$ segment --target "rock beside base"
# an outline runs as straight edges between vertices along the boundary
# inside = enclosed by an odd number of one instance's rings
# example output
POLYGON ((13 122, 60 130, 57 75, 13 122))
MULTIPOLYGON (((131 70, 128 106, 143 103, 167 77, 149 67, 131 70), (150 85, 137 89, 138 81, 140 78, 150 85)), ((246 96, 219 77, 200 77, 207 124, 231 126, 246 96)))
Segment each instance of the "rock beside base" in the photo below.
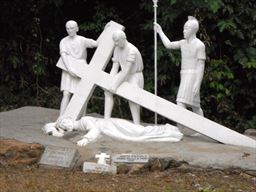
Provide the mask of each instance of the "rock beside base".
POLYGON ((42 145, 35 143, 27 143, 12 139, 0 139, 0 166, 11 166, 30 165, 34 164, 38 162, 43 152, 44 148, 42 145))

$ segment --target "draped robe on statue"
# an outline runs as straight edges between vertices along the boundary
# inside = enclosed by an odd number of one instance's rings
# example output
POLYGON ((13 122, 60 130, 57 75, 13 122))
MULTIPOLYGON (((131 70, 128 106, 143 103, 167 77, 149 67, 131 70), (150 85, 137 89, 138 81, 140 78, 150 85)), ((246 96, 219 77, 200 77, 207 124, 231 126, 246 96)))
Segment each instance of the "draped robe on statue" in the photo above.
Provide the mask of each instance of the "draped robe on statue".
MULTIPOLYGON (((83 60, 85 61, 85 64, 87 64, 87 48, 92 48, 97 47, 97 42, 92 39, 87 38, 78 35, 73 39, 68 36, 62 39, 60 43, 60 54, 64 53, 66 54, 71 68, 75 70, 76 68, 76 61, 83 60)), ((80 80, 80 78, 71 76, 67 71, 63 70, 62 72, 61 81, 61 91, 65 90, 73 94, 80 80)), ((59 62, 63 62, 61 58, 60 58, 56 66, 60 66, 59 62)))
POLYGON ((149 141, 154 141, 165 142, 163 141, 172 142, 178 142, 183 138, 183 134, 179 130, 178 128, 169 124, 158 126, 148 126, 136 125, 126 120, 117 118, 103 119, 85 116, 78 121, 78 130, 88 130, 88 132, 83 138, 88 140, 88 143, 95 141, 102 135, 106 135, 117 139, 133 141, 138 141, 142 142, 149 141))

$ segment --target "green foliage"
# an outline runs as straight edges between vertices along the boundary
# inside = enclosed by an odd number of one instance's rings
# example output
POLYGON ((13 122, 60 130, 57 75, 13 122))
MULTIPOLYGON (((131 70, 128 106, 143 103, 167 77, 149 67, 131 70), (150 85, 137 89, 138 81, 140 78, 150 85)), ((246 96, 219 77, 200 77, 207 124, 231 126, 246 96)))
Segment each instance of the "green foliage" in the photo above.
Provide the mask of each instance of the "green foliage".
POLYGON ((83 23, 79 26, 81 31, 82 30, 86 32, 89 31, 98 33, 101 32, 104 26, 103 24, 105 24, 110 20, 118 21, 120 20, 117 14, 116 13, 116 9, 112 7, 108 7, 104 2, 99 3, 101 2, 96 1, 94 8, 94 13, 92 17, 92 21, 88 21, 83 23))
MULTIPOLYGON (((25 105, 44 105, 44 99, 49 99, 49 97, 41 98, 44 91, 48 89, 46 83, 51 86, 51 80, 48 80, 49 76, 48 66, 50 63, 50 55, 47 55, 46 50, 49 47, 45 46, 48 42, 44 38, 41 26, 40 10, 46 5, 42 1, 30 0, 28 4, 23 5, 20 1, 13 1, 12 3, 5 1, 1 4, 3 12, 3 16, 1 18, 1 23, 5 23, 7 27, 6 30, 2 30, 1 35, 4 38, 1 38, 0 55, 1 87, 0 85, 1 93, 6 93, 0 98, 1 110, 8 109, 12 107, 17 107, 25 105), (10 18, 7 21, 6 18, 10 18)), ((46 103, 52 103, 50 100, 46 103)), ((50 3, 54 1, 46 1, 50 3)))
POLYGON ((208 5, 212 12, 215 13, 223 6, 223 2, 220 0, 205 0, 205 1, 208 5))
POLYGON ((217 23, 218 28, 219 26, 219 31, 222 32, 226 29, 227 30, 235 30, 237 27, 233 21, 232 19, 228 20, 221 20, 221 21, 217 23))
MULTIPOLYGON (((128 1, 76 0, 72 1, 58 0, 28 0, 26 4, 18 0, 9 1, 3 0, 0 5, 1 9, 0 23, 4 26, 0 33, 0 89, 1 93, 0 104, 1 111, 25 105, 37 105, 58 108, 60 103, 61 95, 59 88, 61 70, 55 66, 59 56, 59 41, 67 34, 64 27, 66 20, 73 19, 78 21, 81 35, 96 39, 99 35, 108 21, 113 20, 119 22, 125 26, 128 40, 138 47, 142 54, 144 63, 145 89, 154 93, 154 63, 153 30, 152 26, 153 20, 153 1, 138 1, 136 5, 128 1)), ((238 1, 230 0, 201 0, 187 1, 167 0, 158 2, 158 21, 167 35, 172 40, 178 40, 182 38, 183 25, 189 15, 195 15, 199 20, 201 26, 197 36, 206 44, 207 56, 205 73, 201 90, 202 106, 207 117, 242 132, 246 129, 256 127, 255 105, 256 95, 255 91, 256 69, 256 30, 255 26, 256 16, 256 4, 251 0, 238 1)), ((175 103, 175 100, 180 79, 180 52, 167 50, 158 39, 158 95, 175 103)), ((90 102, 88 112, 94 112, 103 113, 104 94, 100 88, 96 90, 90 102)), ((117 97, 113 115, 130 119, 128 103, 124 100, 117 97)), ((153 113, 143 110, 142 120, 149 122, 153 120, 153 113)), ((89 59, 93 52, 89 51, 89 59)), ((166 119, 160 119, 163 123, 166 119)), ((108 71, 111 65, 107 66, 108 71)))
POLYGON ((234 75, 232 71, 228 65, 227 66, 227 61, 221 60, 216 60, 212 59, 209 64, 210 68, 207 68, 205 72, 205 76, 207 77, 206 81, 204 83, 204 89, 207 86, 212 89, 215 93, 215 98, 217 102, 219 102, 226 97, 230 96, 231 90, 231 88, 228 82, 233 80, 234 79, 234 75))

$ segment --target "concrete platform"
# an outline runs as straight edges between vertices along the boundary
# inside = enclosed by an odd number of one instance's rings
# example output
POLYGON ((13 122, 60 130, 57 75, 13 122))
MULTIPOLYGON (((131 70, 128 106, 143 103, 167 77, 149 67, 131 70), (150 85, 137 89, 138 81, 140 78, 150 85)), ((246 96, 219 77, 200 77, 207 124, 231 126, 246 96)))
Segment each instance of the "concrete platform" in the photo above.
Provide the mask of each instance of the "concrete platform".
POLYGON ((89 161, 93 159, 96 153, 105 152, 111 155, 124 153, 148 154, 152 157, 157 157, 161 158, 170 157, 178 161, 186 161, 192 166, 196 166, 204 168, 218 168, 222 169, 233 168, 239 168, 247 170, 256 170, 256 148, 241 147, 221 144, 203 136, 199 136, 193 137, 185 136, 183 140, 177 143, 163 142, 149 142, 145 143, 122 141, 105 136, 96 142, 92 143, 85 147, 79 147, 74 143, 82 134, 74 133, 61 138, 45 135, 41 129, 45 123, 51 122, 55 121, 58 115, 58 110, 36 107, 27 106, 17 109, 0 113, 0 138, 12 138, 22 141, 39 143, 43 145, 63 146, 77 149, 81 155, 81 161, 89 161))

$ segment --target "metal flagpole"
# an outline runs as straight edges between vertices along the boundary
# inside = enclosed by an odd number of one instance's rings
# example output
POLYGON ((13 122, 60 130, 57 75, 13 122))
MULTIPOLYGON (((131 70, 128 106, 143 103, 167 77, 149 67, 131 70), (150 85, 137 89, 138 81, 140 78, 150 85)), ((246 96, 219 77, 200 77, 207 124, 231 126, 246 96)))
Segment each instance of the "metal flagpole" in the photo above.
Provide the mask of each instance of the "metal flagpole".
MULTIPOLYGON (((155 89, 154 92, 155 90, 155 95, 157 95, 157 33, 154 29, 154 81, 155 79, 154 85, 155 89)), ((154 23, 157 23, 157 6, 158 0, 153 0, 154 14, 154 23)), ((157 113, 155 113, 155 123, 157 126, 157 113)))

